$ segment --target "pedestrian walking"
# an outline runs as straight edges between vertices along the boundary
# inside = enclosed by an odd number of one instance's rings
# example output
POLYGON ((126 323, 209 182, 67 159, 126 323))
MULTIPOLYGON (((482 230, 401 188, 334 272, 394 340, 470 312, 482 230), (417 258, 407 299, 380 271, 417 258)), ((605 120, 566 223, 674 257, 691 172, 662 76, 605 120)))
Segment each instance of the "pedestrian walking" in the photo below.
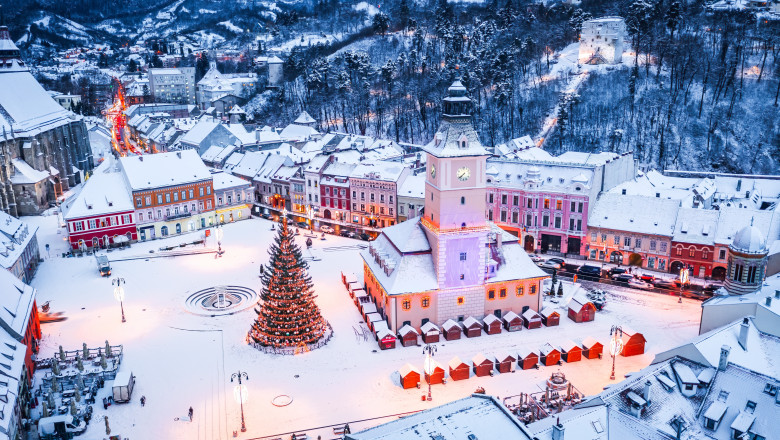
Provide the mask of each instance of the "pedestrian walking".
POLYGON ((144 405, 145 407, 145 403, 146 399, 145 396, 141 396, 140 401, 140 402, 143 408, 144 405))
POLYGON ((188 414, 190 421, 192 421, 193 417, 193 408, 191 407, 189 407, 188 414))

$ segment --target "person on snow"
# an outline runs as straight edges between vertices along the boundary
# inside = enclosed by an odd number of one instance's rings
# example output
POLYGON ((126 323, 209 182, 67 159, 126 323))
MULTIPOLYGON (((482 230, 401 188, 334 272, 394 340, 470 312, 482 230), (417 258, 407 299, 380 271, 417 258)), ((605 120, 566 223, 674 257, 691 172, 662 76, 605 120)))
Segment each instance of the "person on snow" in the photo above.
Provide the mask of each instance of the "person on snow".
POLYGON ((141 396, 140 401, 140 402, 143 408, 144 405, 145 407, 145 403, 146 399, 145 396, 141 396))
POLYGON ((190 421, 192 421, 193 417, 193 408, 191 407, 189 407, 188 414, 190 421))

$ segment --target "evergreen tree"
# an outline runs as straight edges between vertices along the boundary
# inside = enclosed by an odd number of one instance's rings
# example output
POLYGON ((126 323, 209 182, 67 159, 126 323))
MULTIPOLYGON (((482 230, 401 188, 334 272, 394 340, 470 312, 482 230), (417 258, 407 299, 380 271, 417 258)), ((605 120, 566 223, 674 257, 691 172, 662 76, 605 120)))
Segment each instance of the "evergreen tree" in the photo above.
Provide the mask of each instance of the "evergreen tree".
POLYGON ((555 292, 555 288, 557 281, 557 270, 554 270, 551 277, 551 282, 550 295, 553 295, 555 292))
POLYGON ((398 21, 398 26, 401 30, 406 29, 409 23, 410 18, 411 14, 409 6, 407 0, 401 0, 398 11, 397 15, 398 21))
POLYGON ((373 16, 372 25, 374 31, 384 36, 389 27, 390 20, 387 14, 380 12, 373 16))
POLYGON ((275 242, 269 250, 270 261, 263 272, 261 280, 263 287, 259 307, 256 311, 258 316, 251 328, 249 334, 252 339, 259 344, 276 348, 291 347, 313 343, 321 339, 325 333, 326 325, 315 302, 312 281, 307 272, 308 265, 303 259, 301 251, 295 242, 292 230, 287 227, 287 219, 282 219, 275 242))
POLYGON ((84 359, 88 359, 89 357, 89 351, 86 343, 83 343, 82 348, 82 354, 84 359))
POLYGON ((105 353, 106 357, 111 358, 113 355, 111 347, 108 341, 106 339, 105 344, 105 353))
POLYGON ((66 360, 66 356, 63 348, 60 344, 59 349, 59 353, 60 361, 64 361, 63 362, 66 360))
POLYGON ((563 290, 562 283, 559 283, 557 294, 558 297, 562 297, 563 295, 563 290))

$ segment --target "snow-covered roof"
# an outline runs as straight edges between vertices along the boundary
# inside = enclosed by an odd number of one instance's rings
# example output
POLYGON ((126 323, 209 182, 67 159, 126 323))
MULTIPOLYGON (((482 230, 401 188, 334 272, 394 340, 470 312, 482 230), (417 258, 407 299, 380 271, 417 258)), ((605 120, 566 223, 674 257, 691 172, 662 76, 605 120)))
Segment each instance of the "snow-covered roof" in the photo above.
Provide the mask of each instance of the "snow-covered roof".
POLYGON ((410 175, 405 179, 398 189, 397 193, 399 198, 402 197, 406 197, 420 199, 424 199, 425 191, 425 176, 421 174, 419 175, 410 175))
POLYGON ((462 322, 463 328, 467 329, 475 327, 481 327, 482 325, 480 321, 474 317, 473 316, 469 316, 462 322))
POLYGON ((442 328, 446 331, 448 331, 452 329, 461 329, 460 325, 455 321, 451 319, 447 319, 442 325, 442 328))
POLYGON ((193 145, 198 145, 204 141, 205 139, 217 126, 221 125, 221 122, 209 117, 203 117, 191 129, 180 138, 180 142, 193 145))
POLYGON ((504 314, 503 319, 504 321, 509 322, 510 322, 519 318, 521 317, 511 310, 504 314))
POLYGON ((489 182, 492 186, 500 188, 519 188, 532 187, 543 191, 560 192, 572 192, 578 187, 590 188, 593 183, 595 167, 579 167, 564 163, 548 162, 526 162, 498 159, 489 159, 487 173, 489 182))
POLYGON ((11 336, 18 341, 22 341, 25 336, 31 312, 32 312, 36 295, 35 289, 21 281, 8 270, 0 270, 0 326, 11 336))
POLYGON ((588 220, 588 227, 641 233, 645 234, 672 237, 679 207, 679 201, 659 198, 640 196, 634 196, 606 193, 599 197, 588 220))
POLYGON ((419 332, 415 329, 409 325, 408 324, 403 326, 398 330, 398 334, 403 336, 409 333, 411 333, 415 335, 419 335, 419 332))
POLYGON ((436 157, 455 157, 478 156, 486 156, 490 154, 482 145, 470 119, 456 120, 442 119, 433 140, 421 148, 426 152, 436 157), (464 140, 466 148, 461 148, 464 140))
POLYGON ((430 251, 431 248, 427 238, 420 225, 420 219, 417 217, 407 221, 399 223, 393 226, 387 227, 382 229, 382 234, 386 236, 393 245, 400 251, 405 253, 430 251))
POLYGON ((541 318, 537 312, 532 309, 528 308, 522 315, 523 317, 524 318, 530 321, 531 320, 540 320, 541 318))
POLYGON ((38 228, 29 226, 20 220, 0 210, 0 266, 8 271, 13 266, 27 248, 30 242, 36 235, 38 228))
POLYGON ((409 363, 406 363, 405 365, 400 368, 398 370, 401 376, 404 377, 408 375, 410 373, 415 373, 419 375, 420 375, 420 369, 417 367, 409 363))
POLYGON ((66 202, 68 206, 67 211, 62 218, 66 220, 71 220, 108 214, 126 212, 132 212, 134 208, 130 191, 127 187, 122 173, 114 169, 113 160, 106 160, 96 169, 92 176, 83 184, 83 188, 75 198, 66 202))
POLYGON ((483 322, 488 325, 490 325, 496 322, 501 322, 501 319, 496 316, 492 314, 488 314, 483 318, 483 322))
POLYGON ((767 242, 771 242, 780 236, 780 215, 777 215, 777 210, 757 210, 734 207, 727 207, 721 206, 716 233, 715 243, 721 245, 730 245, 737 233, 742 229, 751 225, 759 230, 767 242))
POLYGON ((34 184, 50 177, 50 173, 48 172, 36 170, 20 158, 15 158, 11 160, 11 162, 14 168, 14 173, 10 179, 12 184, 34 184))
POLYGON ((602 344, 594 338, 592 337, 587 337, 582 340, 582 346, 587 349, 592 347, 596 345, 597 344, 601 344, 603 347, 603 344, 602 344))
POLYGON ((202 181, 211 179, 211 174, 195 150, 182 150, 184 151, 161 153, 150 155, 121 157, 120 162, 121 166, 132 191, 137 191, 171 186, 202 181))
POLYGON ((503 257, 503 261, 497 266, 494 276, 489 280, 493 282, 510 281, 514 280, 547 277, 548 275, 532 261, 521 245, 516 242, 516 238, 512 237, 513 243, 509 244, 505 240, 499 254, 503 257))
POLYGON ((312 116, 307 112, 306 111, 302 111, 302 113, 295 119, 294 123, 297 124, 309 124, 314 123, 316 122, 312 116))
POLYGON ((720 211, 716 210, 711 210, 691 208, 680 208, 678 213, 673 235, 672 240, 676 242, 695 244, 701 244, 710 245, 714 244, 720 211))
POLYGON ((300 142, 308 140, 313 136, 320 134, 315 128, 303 125, 293 123, 286 126, 279 134, 280 138, 285 141, 300 142))
POLYGON ((247 181, 232 175, 226 172, 212 173, 213 185, 215 192, 224 190, 234 188, 245 186, 251 186, 251 183, 247 181))
POLYGON ((765 254, 767 251, 766 242, 763 235, 759 229, 754 226, 750 225, 739 230, 735 235, 730 248, 739 252, 751 254, 765 254))
POLYGON ((495 360, 492 356, 488 357, 481 353, 478 353, 472 357, 471 362, 475 365, 480 365, 486 362, 491 362, 492 364, 495 360))
POLYGON ((384 261, 385 267, 389 264, 394 268, 387 274, 382 266, 371 253, 370 249, 361 250, 361 256, 376 278, 389 295, 430 291, 438 289, 438 283, 434 268, 433 260, 429 252, 421 253, 399 253, 384 232, 369 245, 376 249, 376 253, 384 257, 379 261, 384 261))
POLYGON ((549 343, 546 343, 540 347, 540 353, 543 355, 548 355, 553 352, 558 350, 549 343))
POLYGON ((421 327, 421 333, 425 334, 426 335, 440 334, 440 331, 438 327, 432 321, 428 321, 423 325, 421 327))
POLYGON ((525 359, 529 356, 533 354, 536 354, 536 351, 531 349, 527 347, 520 347, 517 349, 518 359, 525 359))
POLYGON ((403 175, 405 168, 403 164, 398 162, 379 161, 375 161, 370 163, 361 163, 355 168, 350 176, 353 179, 363 179, 378 180, 392 182, 398 182, 399 178, 403 175))

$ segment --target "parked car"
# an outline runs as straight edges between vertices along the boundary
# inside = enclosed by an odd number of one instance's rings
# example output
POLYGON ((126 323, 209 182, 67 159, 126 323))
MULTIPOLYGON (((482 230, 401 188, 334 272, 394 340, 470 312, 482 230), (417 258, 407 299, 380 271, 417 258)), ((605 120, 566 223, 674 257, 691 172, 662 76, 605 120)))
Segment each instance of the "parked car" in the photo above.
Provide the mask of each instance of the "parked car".
POLYGON ((636 278, 630 280, 629 279, 627 283, 629 287, 639 289, 645 290, 649 290, 653 288, 653 285, 641 280, 642 279, 634 279, 636 278))
POLYGON ((597 266, 587 265, 583 265, 577 269, 578 276, 584 279, 598 281, 601 276, 601 268, 597 266))
POLYGON ((86 430, 86 423, 75 418, 74 415, 66 414, 41 418, 38 423, 38 434, 40 438, 51 436, 53 436, 59 432, 63 432, 72 435, 78 435, 82 433, 86 430))
POLYGON ((111 275, 111 267, 108 259, 106 255, 95 255, 99 272, 102 277, 107 277, 111 275))
POLYGON ((544 261, 539 255, 530 253, 528 255, 531 260, 535 263, 540 263, 544 261))
POLYGON ((364 232, 358 235, 358 238, 365 241, 369 241, 371 240, 371 236, 368 234, 364 232))
POLYGON ((565 260, 561 258, 555 257, 548 259, 540 264, 539 266, 543 268, 556 269, 561 269, 565 263, 565 260))
POLYGON ((724 287, 720 284, 709 284, 704 287, 703 292, 704 293, 708 295, 713 295, 716 291, 722 287, 724 287))
POLYGON ((627 285, 628 282, 635 279, 633 275, 626 273, 622 273, 624 274, 619 274, 613 277, 613 281, 620 285, 627 285))
POLYGON ((320 227, 320 231, 331 234, 334 233, 334 229, 331 227, 327 225, 324 225, 320 227))
POLYGON ((261 216, 260 217, 265 219, 267 220, 271 220, 272 218, 272 216, 268 213, 263 213, 259 215, 261 216))
POLYGON ((342 229, 340 233, 341 236, 349 238, 355 238, 355 236, 354 232, 351 231, 346 229, 342 229))
POLYGON ((652 283, 655 278, 655 276, 651 274, 642 274, 639 278, 639 279, 648 283, 652 283))
POLYGON ((617 275, 623 274, 627 272, 627 269, 620 267, 614 267, 609 269, 609 277, 614 279, 617 275))
POLYGON ((659 278, 654 280, 653 283, 655 287, 663 289, 675 289, 680 288, 671 280, 659 278))
POLYGON ((308 229, 309 227, 308 223, 304 221, 300 221, 296 223, 299 228, 308 229))

